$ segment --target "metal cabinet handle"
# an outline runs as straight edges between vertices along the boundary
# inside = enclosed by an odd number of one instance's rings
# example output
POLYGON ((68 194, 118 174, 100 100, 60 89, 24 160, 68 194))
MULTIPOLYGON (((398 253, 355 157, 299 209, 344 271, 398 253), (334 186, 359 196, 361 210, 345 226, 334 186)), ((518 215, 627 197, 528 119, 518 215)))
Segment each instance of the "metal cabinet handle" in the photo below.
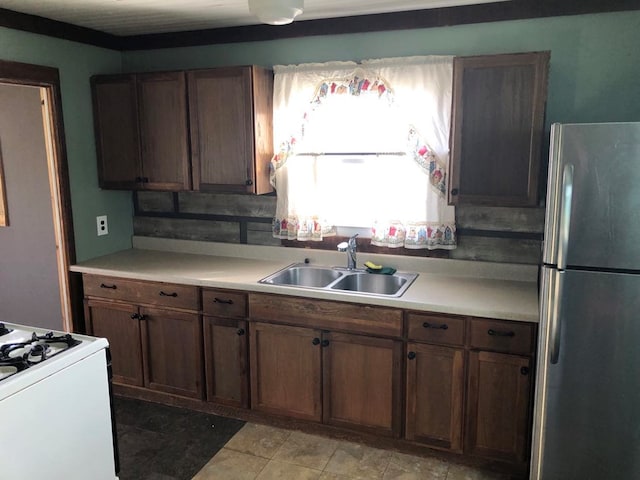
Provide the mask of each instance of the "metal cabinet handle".
POLYGON ((231 305, 233 304, 233 300, 226 300, 215 297, 213 301, 213 303, 218 303, 231 305))
POLYGON ((451 191, 451 195, 454 196, 458 195, 459 192, 458 188, 453 188, 451 191))
POLYGON ((329 345, 330 343, 328 339, 327 341, 326 339, 322 341, 321 346, 324 347, 330 346, 329 345))
POLYGON ((409 353, 408 351, 407 358, 410 360, 414 360, 416 357, 416 353, 412 351, 410 351, 409 353))
POLYGON ((100 288, 106 289, 110 289, 114 290, 117 289, 117 285, 113 284, 114 285, 109 285, 102 283, 101 282, 100 288))
POLYGON ((245 330, 246 329, 240 328, 236 332, 238 336, 242 336, 246 333, 245 330))
POLYGON ((446 324, 431 324, 427 322, 424 322, 423 325, 424 328, 431 329, 437 329, 446 330, 448 329, 448 325, 446 324))
POLYGON ((247 179, 245 182, 246 186, 252 186, 253 184, 253 180, 251 179, 247 179))
POLYGON ((165 291, 160 291, 159 295, 162 296, 170 297, 174 297, 174 298, 178 296, 179 295, 175 292, 169 293, 163 292, 165 291))
POLYGON ((520 373, 523 375, 528 375, 530 370, 528 367, 523 366, 522 368, 521 366, 520 373))
POLYGON ((490 329, 486 332, 491 336, 509 337, 513 337, 515 336, 515 332, 511 331, 503 331, 490 329))
POLYGON ((317 345, 320 344, 320 339, 316 337, 317 338, 313 338, 312 343, 313 345, 317 345))
POLYGON ((130 318, 133 319, 139 319, 140 317, 138 313, 134 313, 132 314, 131 314, 130 318))

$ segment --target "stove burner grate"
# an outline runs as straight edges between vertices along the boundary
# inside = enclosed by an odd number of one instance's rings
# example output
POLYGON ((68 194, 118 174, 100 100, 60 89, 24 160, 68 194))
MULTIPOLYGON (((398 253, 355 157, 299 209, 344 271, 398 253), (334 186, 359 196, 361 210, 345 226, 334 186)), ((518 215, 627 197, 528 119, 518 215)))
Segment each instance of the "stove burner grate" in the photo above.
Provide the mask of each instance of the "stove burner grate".
MULTIPOLYGON (((54 335, 52 331, 42 335, 38 335, 34 332, 29 340, 17 342, 7 343, 0 346, 0 366, 10 368, 20 364, 21 367, 19 371, 42 362, 83 342, 74 338, 70 334, 54 335)), ((7 378, 9 375, 2 377, 0 375, 0 380, 7 378)))
POLYGON ((0 336, 10 333, 14 330, 5 326, 5 324, 0 322, 0 336))

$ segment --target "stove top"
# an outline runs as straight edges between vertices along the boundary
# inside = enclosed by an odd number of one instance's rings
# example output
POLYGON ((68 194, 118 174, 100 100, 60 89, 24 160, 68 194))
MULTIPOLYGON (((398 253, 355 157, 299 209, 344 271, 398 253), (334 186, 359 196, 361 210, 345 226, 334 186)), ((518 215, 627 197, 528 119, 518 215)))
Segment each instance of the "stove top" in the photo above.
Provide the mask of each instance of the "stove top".
POLYGON ((50 359, 82 343, 78 338, 68 334, 42 330, 28 327, 9 326, 0 322, 0 382, 16 374, 50 359))

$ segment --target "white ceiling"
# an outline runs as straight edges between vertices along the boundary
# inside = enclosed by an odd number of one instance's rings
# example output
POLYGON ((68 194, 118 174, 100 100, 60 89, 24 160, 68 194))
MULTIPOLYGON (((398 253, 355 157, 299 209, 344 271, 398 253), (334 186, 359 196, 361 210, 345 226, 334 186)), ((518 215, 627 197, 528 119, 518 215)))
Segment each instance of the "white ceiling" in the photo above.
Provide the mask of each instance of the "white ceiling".
MULTIPOLYGON (((0 8, 43 17, 120 36, 195 30, 258 24, 258 20, 250 14, 247 0, 0 0, 0 8)), ((305 0, 304 12, 295 21, 424 9, 495 2, 507 0, 305 0)))

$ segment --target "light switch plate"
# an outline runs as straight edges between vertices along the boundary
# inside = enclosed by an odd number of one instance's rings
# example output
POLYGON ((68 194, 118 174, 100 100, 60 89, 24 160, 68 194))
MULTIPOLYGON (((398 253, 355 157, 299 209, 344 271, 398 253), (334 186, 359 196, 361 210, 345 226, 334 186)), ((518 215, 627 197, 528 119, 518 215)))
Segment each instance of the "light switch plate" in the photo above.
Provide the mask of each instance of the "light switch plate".
POLYGON ((108 227, 107 218, 106 214, 101 216, 97 216, 96 218, 97 226, 97 235, 100 236, 107 235, 108 233, 108 227))

